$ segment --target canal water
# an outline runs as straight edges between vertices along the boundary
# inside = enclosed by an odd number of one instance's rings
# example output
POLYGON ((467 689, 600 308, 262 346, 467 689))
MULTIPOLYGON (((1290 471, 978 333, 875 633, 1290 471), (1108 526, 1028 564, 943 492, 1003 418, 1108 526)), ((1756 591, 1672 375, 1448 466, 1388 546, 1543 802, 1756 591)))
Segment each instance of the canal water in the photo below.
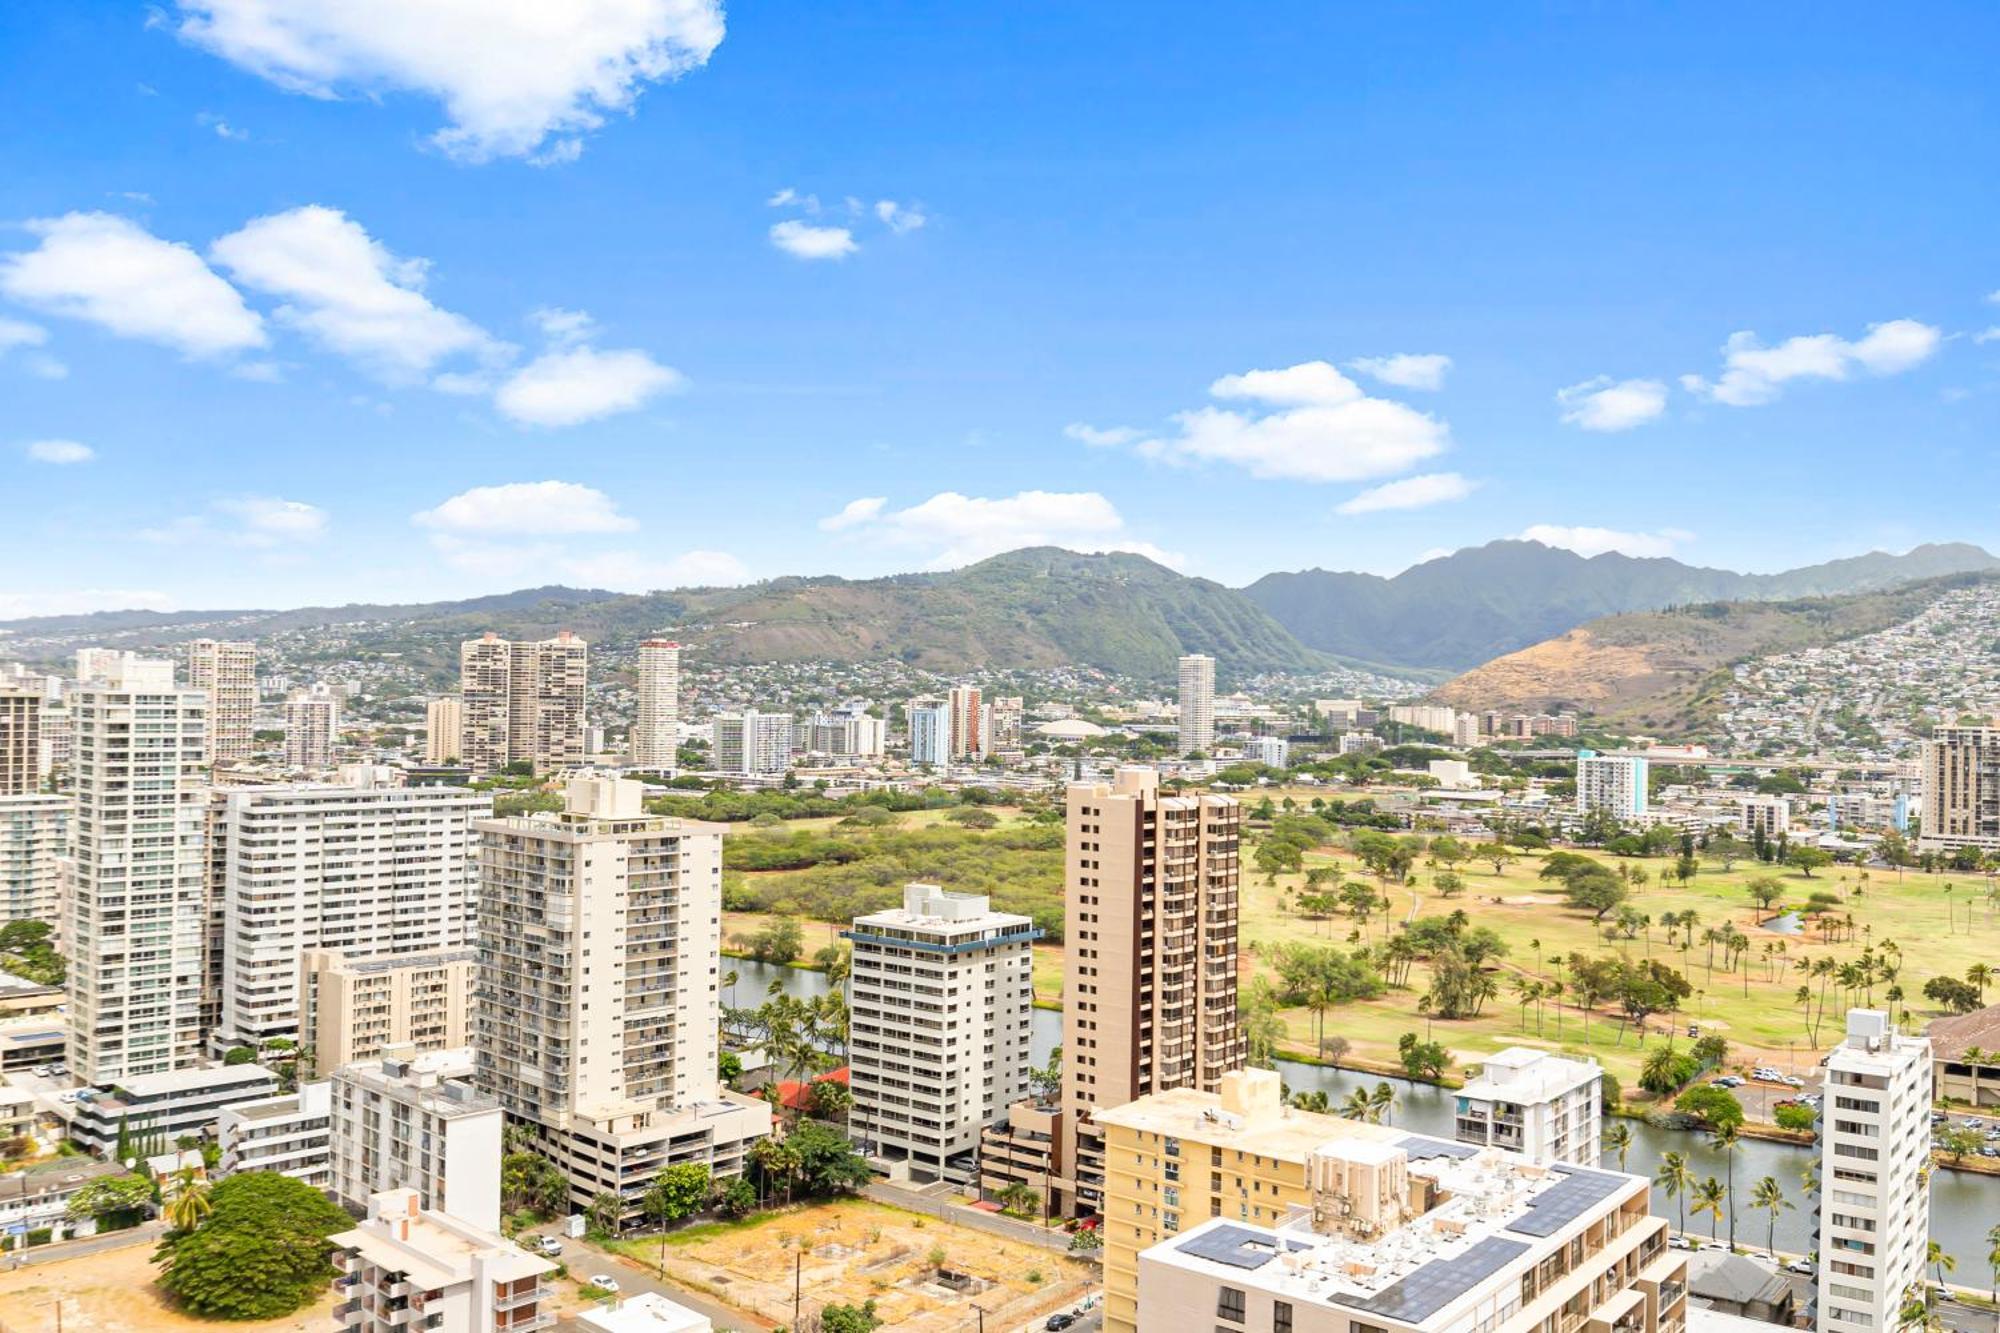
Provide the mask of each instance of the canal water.
MULTIPOLYGON (((1794 1207, 1778 1214, 1775 1245, 1782 1251, 1804 1253, 1810 1246, 1813 1202, 1801 1185, 1801 1174, 1816 1158, 1813 1148, 1747 1139, 1740 1141, 1735 1154, 1735 1186, 1743 1205, 1736 1218, 1738 1244, 1763 1248, 1770 1230, 1770 1213, 1746 1205, 1755 1182, 1767 1174, 1775 1178, 1794 1207)), ((1980 1289, 1990 1283, 1985 1232, 2000 1221, 2000 1176, 1939 1169, 1932 1178, 1932 1235, 1957 1262, 1951 1281, 1980 1289)), ((1652 1177, 1664 1152, 1682 1151, 1696 1180, 1711 1176, 1726 1180, 1725 1162, 1701 1134, 1657 1129, 1639 1121, 1627 1121, 1633 1134, 1624 1169, 1652 1177)), ((734 968, 739 977, 732 993, 725 987, 724 1003, 750 1008, 761 1003, 771 979, 778 979, 786 992, 804 998, 825 993, 828 981, 820 972, 725 959, 725 973, 734 968)), ((1433 1086, 1389 1078, 1398 1093, 1391 1122, 1407 1129, 1447 1139, 1453 1138, 1454 1092, 1433 1086)), ((1335 1104, 1357 1086, 1372 1089, 1382 1077, 1279 1060, 1277 1070, 1292 1091, 1324 1090, 1335 1104)), ((1039 1008, 1033 1012, 1032 1055, 1039 1064, 1061 1040, 1061 1013, 1039 1008)), ((1679 1224, 1679 1202, 1654 1189, 1653 1209, 1679 1224)), ((1689 1214, 1689 1230, 1706 1235, 1710 1217, 1689 1214)), ((1726 1212, 1718 1232, 1726 1239, 1729 1219, 1726 1212)), ((1617 1167, 1616 1155, 1608 1155, 1603 1165, 1617 1167)))

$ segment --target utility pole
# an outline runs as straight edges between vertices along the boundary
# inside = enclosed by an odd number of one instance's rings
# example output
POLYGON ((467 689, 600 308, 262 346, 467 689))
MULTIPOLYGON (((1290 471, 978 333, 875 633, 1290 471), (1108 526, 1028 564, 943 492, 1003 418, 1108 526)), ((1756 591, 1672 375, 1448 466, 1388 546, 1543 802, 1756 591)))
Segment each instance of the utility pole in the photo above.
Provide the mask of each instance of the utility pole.
POLYGON ((802 1267, 803 1251, 795 1253, 795 1274, 794 1317, 792 1324, 794 1332, 799 1328, 802 1298, 802 1267))

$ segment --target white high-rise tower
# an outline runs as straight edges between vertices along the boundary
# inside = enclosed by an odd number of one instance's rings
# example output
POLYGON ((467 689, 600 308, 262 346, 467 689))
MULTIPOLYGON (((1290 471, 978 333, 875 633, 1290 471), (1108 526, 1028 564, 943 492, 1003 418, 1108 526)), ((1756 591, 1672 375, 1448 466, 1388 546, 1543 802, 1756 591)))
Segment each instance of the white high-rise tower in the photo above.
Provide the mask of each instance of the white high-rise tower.
POLYGON ((1208 655, 1190 654, 1178 658, 1178 677, 1180 712, 1179 725, 1179 750, 1183 756, 1199 752, 1205 755, 1212 750, 1214 737, 1214 704, 1215 660, 1208 655))
POLYGON ((630 735, 630 762, 638 768, 670 768, 675 765, 678 747, 680 664, 680 644, 662 639, 648 639, 638 646, 636 717, 630 735))
POLYGON ((105 661, 105 674, 84 681, 74 690, 75 748, 74 880, 65 932, 69 951, 69 1062, 74 1073, 90 1084, 190 1067, 200 1054, 207 917, 205 783, 208 766, 208 694, 175 686, 172 662, 123 656, 105 661))
POLYGON ((256 650, 254 642, 199 639, 188 644, 188 682, 191 687, 207 691, 210 701, 210 750, 213 763, 219 765, 248 761, 254 750, 254 717, 257 699, 256 674, 256 650))

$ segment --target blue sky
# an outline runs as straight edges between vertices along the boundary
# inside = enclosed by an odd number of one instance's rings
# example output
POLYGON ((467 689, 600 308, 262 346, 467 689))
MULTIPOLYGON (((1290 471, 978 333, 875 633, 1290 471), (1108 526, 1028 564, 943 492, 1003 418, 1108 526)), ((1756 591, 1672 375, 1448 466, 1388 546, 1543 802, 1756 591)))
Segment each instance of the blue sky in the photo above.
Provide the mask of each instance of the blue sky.
POLYGON ((2000 543, 1993 510, 2000 326, 1992 6, 1402 6, 744 5, 722 14, 699 0, 393 4, 388 0, 190 0, 157 8, 85 1, 0 7, 0 99, 13 126, 0 155, 0 613, 421 599, 556 582, 634 588, 817 571, 861 575, 949 565, 1027 541, 1145 550, 1227 583, 1309 565, 1391 572, 1437 551, 1516 534, 1758 570, 1932 539, 2000 543))

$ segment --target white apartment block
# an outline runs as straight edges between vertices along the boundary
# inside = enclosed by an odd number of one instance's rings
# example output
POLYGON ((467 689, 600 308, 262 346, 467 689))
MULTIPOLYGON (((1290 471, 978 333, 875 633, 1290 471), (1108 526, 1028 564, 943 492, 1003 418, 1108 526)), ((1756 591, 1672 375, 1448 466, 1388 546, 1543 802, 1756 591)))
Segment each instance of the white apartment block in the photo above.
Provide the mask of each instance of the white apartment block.
POLYGON ((783 774, 789 765, 794 721, 789 714, 775 714, 746 710, 740 713, 718 715, 713 722, 714 761, 717 771, 748 776, 783 774))
POLYGON ((1828 1055, 1820 1131, 1821 1174, 1817 1290, 1817 1327, 1824 1333, 1881 1333, 1901 1327, 1900 1311, 1910 1286, 1924 1281, 1930 1221, 1932 1047, 1928 1038, 1899 1035, 1883 1011, 1856 1009, 1848 1013, 1845 1040, 1828 1055))
POLYGON ((266 1098, 278 1093, 278 1079, 272 1071, 255 1063, 182 1069, 166 1073, 138 1075, 103 1081, 79 1093, 70 1129, 71 1137, 88 1150, 107 1156, 115 1150, 121 1124, 133 1132, 158 1133, 170 1146, 181 1135, 205 1135, 214 1129, 224 1108, 266 1098))
POLYGON ((977 1174, 976 1154, 983 1128, 1005 1118, 1009 1106, 1027 1095, 1032 1004, 1032 941, 1040 934, 1029 917, 992 911, 987 896, 951 894, 932 884, 909 884, 901 908, 859 916, 844 935, 852 944, 849 1059, 854 1106, 849 1121, 872 1146, 873 1155, 917 1180, 971 1181, 977 1174))
POLYGON ((1760 833, 1773 840, 1788 830, 1791 822, 1791 811, 1789 799, 1782 795, 1750 795, 1736 798, 1738 828, 1746 837, 1760 833))
POLYGON ((629 742, 629 762, 637 768, 670 769, 676 766, 679 734, 680 644, 664 639, 647 639, 639 645, 637 656, 636 709, 629 742))
POLYGON ((197 1062, 201 1049, 207 927, 206 781, 208 770, 206 693, 175 686, 172 662, 121 655, 110 659, 109 673, 83 681, 73 692, 76 739, 75 802, 71 836, 74 862, 64 935, 69 959, 69 1068, 87 1084, 184 1069, 197 1062))
POLYGON ((879 757, 885 753, 886 728, 882 720, 869 714, 860 706, 845 706, 828 712, 816 713, 803 729, 803 748, 811 753, 854 758, 879 757))
POLYGON ((208 692, 210 704, 211 757, 216 767, 250 760, 254 749, 254 719, 257 701, 256 646, 251 642, 198 639, 187 644, 187 677, 190 687, 208 692))
POLYGON ((618 1193, 636 1220, 647 1183, 663 1165, 700 1161, 719 1176, 740 1173, 749 1143, 770 1133, 770 1107, 720 1091, 718 1072, 722 827, 645 813, 639 782, 583 777, 570 781, 564 813, 483 820, 478 941, 480 964, 474 1026, 479 1086, 498 1097, 512 1118, 539 1132, 544 1150, 566 1172, 578 1210, 601 1192, 618 1193))
POLYGON ((1448 736, 1455 735, 1459 715, 1456 709, 1442 705, 1421 704, 1403 705, 1390 705, 1387 711, 1388 721, 1448 736))
POLYGON ((300 961, 310 950, 333 949, 360 955, 433 953, 472 946, 476 895, 476 822, 492 814, 491 794, 457 787, 395 787, 376 785, 374 769, 356 769, 351 782, 220 789, 216 794, 221 814, 215 826, 222 859, 223 973, 220 1040, 256 1044, 274 1037, 298 1038, 301 1030, 300 961))
POLYGON ((217 1119, 217 1144, 221 1152, 220 1167, 223 1172, 272 1171, 292 1177, 323 1191, 331 1186, 331 1084, 323 1081, 300 1084, 296 1092, 235 1103, 222 1108, 217 1119))
POLYGON ((557 1265, 530 1254, 490 1227, 476 1226, 447 1212, 423 1209, 414 1190, 400 1189, 381 1192, 367 1200, 367 1218, 351 1230, 332 1235, 335 1265, 343 1270, 335 1285, 343 1300, 333 1310, 336 1327, 351 1333, 402 1333, 414 1329, 446 1333, 520 1333, 550 1327, 557 1321, 555 1292, 543 1280, 557 1265))
POLYGON ((418 1052, 468 1047, 477 954, 469 942, 465 948, 432 952, 350 956, 337 949, 307 949, 300 962, 301 1043, 312 1052, 316 1068, 326 1070, 377 1057, 392 1048, 405 1047, 418 1052))
POLYGON ((296 769, 324 770, 333 767, 334 751, 340 728, 340 697, 325 683, 317 683, 308 690, 294 693, 284 704, 286 766, 296 769))
POLYGON ((1251 737, 1243 744, 1243 753, 1246 760, 1273 768, 1284 769, 1289 767, 1290 741, 1279 737, 1251 737))
POLYGON ((1600 755, 1588 750, 1579 750, 1576 764, 1576 809, 1579 816, 1602 811, 1623 822, 1638 821, 1646 815, 1648 800, 1648 762, 1644 757, 1600 755))
POLYGON ((463 738, 463 710, 461 700, 455 696, 442 696, 428 702, 426 712, 425 763, 435 766, 445 765, 460 758, 460 750, 463 738))
POLYGON ((27 920, 45 922, 61 932, 59 917, 59 862, 64 855, 73 801, 68 795, 0 795, 0 922, 27 920))
POLYGON ((1504 1148, 1544 1167, 1560 1163, 1595 1168, 1601 1159, 1601 1068, 1595 1061, 1566 1058, 1529 1048, 1510 1047, 1484 1059, 1479 1077, 1467 1083, 1457 1096, 1455 1131, 1459 1143, 1504 1148))
POLYGON ((512 763, 529 763, 537 773, 569 768, 583 762, 588 644, 567 630, 552 639, 538 642, 510 642, 490 633, 461 645, 462 738, 458 758, 480 776, 498 772, 512 763))
POLYGON ((501 1204, 501 1163, 504 1152, 504 1116, 498 1100, 479 1092, 471 1082, 475 1060, 469 1048, 421 1053, 398 1051, 381 1058, 342 1066, 331 1075, 331 1193, 341 1205, 360 1210, 372 1195, 390 1189, 411 1189, 424 1208, 447 1212, 479 1227, 498 1228, 501 1204))
POLYGON ((1215 661, 1210 655, 1188 654, 1178 658, 1179 729, 1178 734, 1179 751, 1183 756, 1199 752, 1206 754, 1212 750, 1214 738, 1215 661))
POLYGON ((911 763, 943 769, 949 766, 952 758, 951 743, 951 711, 948 704, 934 700, 913 700, 905 710, 910 738, 911 763))

